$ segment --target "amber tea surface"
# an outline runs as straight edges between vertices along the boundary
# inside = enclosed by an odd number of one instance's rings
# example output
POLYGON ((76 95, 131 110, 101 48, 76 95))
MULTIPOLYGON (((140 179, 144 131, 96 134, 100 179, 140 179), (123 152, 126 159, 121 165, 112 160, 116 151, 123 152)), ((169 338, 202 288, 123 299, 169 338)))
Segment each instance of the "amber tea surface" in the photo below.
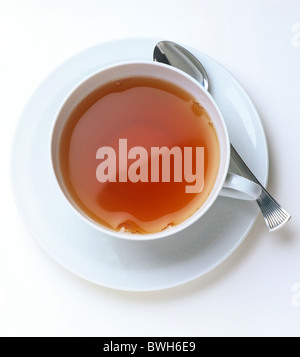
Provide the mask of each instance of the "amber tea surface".
MULTIPOLYGON (((67 120, 61 138, 59 152, 60 166, 64 182, 74 202, 81 212, 100 224, 113 230, 144 234, 158 232, 180 223, 196 212, 208 196, 215 182, 219 165, 219 146, 216 133, 210 118, 197 99, 178 87, 163 80, 147 77, 131 77, 108 83, 95 90, 77 105, 67 120), (162 182, 163 158, 159 158, 159 182, 151 182, 151 151, 153 147, 181 148, 183 153, 185 148, 191 148, 193 173, 195 173, 196 163, 196 147, 204 148, 204 184, 200 192, 187 193, 183 161, 182 168, 182 182, 174 182, 175 173, 174 169, 175 159, 170 154, 170 182, 162 182), (141 147, 146 149, 148 154, 147 163, 143 162, 143 168, 147 165, 149 177, 148 182, 132 182, 129 178, 126 182, 120 182, 119 159, 127 158, 126 168, 129 168, 137 160, 127 156, 130 148, 141 147), (115 151, 116 181, 99 182, 96 175, 97 168, 108 158, 97 159, 97 151, 102 147, 110 147, 115 151), (127 139, 127 152, 120 155, 120 139, 127 139)), ((137 176, 140 169, 135 165, 137 176)), ((124 181, 124 171, 122 175, 124 181)))

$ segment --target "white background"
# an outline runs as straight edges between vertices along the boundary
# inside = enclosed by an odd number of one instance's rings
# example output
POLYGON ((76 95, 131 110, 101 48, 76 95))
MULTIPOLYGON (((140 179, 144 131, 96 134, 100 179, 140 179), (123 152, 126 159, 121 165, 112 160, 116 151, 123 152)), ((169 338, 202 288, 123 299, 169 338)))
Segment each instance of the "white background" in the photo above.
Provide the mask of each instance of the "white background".
POLYGON ((300 336, 300 299, 292 289, 293 285, 300 282, 300 222, 299 205, 300 164, 300 38, 292 29, 300 20, 300 2, 296 0, 283 1, 163 0, 140 1, 134 0, 0 0, 0 157, 1 161, 0 190, 0 335, 51 336, 249 336, 300 336), (11 193, 9 169, 9 154, 14 130, 24 106, 40 82, 57 66, 77 52, 104 41, 131 36, 163 37, 195 47, 219 61, 234 75, 246 90, 260 113, 268 140, 270 160, 269 190, 292 215, 292 219, 282 231, 269 234, 260 216, 245 240, 229 259, 207 275, 183 286, 162 291, 142 293, 122 292, 96 286, 84 281, 61 268, 47 255, 31 237, 18 213, 11 193))

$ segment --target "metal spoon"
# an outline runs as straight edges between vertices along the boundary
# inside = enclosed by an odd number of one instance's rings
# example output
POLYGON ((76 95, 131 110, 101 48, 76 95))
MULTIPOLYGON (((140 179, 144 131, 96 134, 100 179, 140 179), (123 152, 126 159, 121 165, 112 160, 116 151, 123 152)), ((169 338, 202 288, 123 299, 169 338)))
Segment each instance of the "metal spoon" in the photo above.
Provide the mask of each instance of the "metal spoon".
MULTIPOLYGON (((204 68, 198 59, 186 49, 178 44, 170 41, 161 41, 154 47, 153 57, 154 61, 161 62, 175 67, 187 73, 197 80, 208 90, 209 86, 209 82, 207 74, 204 68)), ((262 192, 257 201, 269 231, 274 231, 284 226, 291 217, 275 200, 266 190, 258 180, 231 144, 231 156, 245 177, 250 179, 258 184, 262 187, 262 192)))

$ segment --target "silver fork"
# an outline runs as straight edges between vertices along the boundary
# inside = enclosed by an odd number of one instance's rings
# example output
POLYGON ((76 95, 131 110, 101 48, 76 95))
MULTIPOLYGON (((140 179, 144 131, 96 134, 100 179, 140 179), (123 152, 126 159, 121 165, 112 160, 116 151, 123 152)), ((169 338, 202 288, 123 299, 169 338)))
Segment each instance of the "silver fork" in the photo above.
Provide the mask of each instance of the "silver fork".
POLYGON ((260 185, 262 189, 261 193, 257 200, 257 202, 263 215, 265 221, 270 232, 278 229, 284 226, 288 221, 291 217, 291 215, 283 209, 277 201, 268 193, 249 168, 232 145, 231 146, 231 155, 235 162, 239 168, 243 175, 260 185))

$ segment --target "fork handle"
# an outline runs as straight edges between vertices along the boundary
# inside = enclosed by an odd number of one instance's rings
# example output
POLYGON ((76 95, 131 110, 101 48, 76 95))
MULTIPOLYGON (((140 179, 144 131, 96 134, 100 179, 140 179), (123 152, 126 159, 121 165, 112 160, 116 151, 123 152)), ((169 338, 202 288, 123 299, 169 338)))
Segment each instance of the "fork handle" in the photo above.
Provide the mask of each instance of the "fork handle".
POLYGON ((258 180, 243 160, 235 149, 231 143, 231 156, 241 171, 245 176, 261 186, 262 190, 261 194, 256 200, 262 213, 267 226, 270 231, 274 231, 278 229, 283 227, 288 221, 291 217, 291 215, 283 209, 277 201, 272 197, 258 180))

